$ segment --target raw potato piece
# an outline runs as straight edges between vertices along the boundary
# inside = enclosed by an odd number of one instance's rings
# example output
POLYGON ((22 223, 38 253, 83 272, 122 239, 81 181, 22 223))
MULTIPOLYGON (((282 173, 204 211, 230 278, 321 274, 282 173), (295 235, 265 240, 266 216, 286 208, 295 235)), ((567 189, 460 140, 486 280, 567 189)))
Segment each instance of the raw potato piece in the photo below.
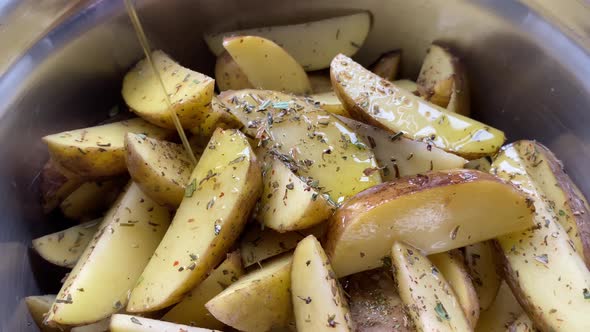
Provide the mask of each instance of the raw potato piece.
POLYGON ((216 268, 211 272, 203 282, 189 292, 180 303, 176 305, 162 317, 162 320, 193 326, 214 329, 223 329, 224 325, 213 317, 205 307, 206 303, 234 282, 245 273, 242 267, 240 253, 236 251, 228 255, 226 259, 216 268))
POLYGON ((386 130, 362 123, 355 120, 338 117, 338 118, 356 132, 370 147, 374 153, 378 164, 382 169, 382 176, 384 181, 390 181, 402 177, 426 172, 434 170, 445 170, 457 168, 462 168, 467 161, 459 156, 444 151, 425 142, 415 141, 404 137, 400 135, 396 135, 386 130))
POLYGON ((489 308, 481 313, 478 323, 475 329, 476 332, 505 332, 509 325, 511 323, 517 319, 517 318, 523 311, 520 305, 514 296, 509 286, 504 282, 502 282, 497 295, 492 304, 489 308))
POLYGON ((296 247, 298 242, 306 236, 301 232, 293 232, 279 233, 269 228, 262 229, 262 226, 255 222, 245 231, 240 242, 240 250, 244 267, 248 267, 261 262, 268 258, 273 257, 286 252, 296 247))
POLYGON ((307 184, 323 193, 328 193, 334 202, 341 203, 344 199, 381 182, 381 178, 372 151, 357 137, 356 133, 329 113, 315 107, 303 99, 279 92, 255 90, 242 90, 222 93, 220 98, 230 110, 244 125, 246 134, 261 140, 260 144, 283 161, 300 176, 305 177, 307 184))
POLYGON ((127 312, 147 312, 159 310, 180 301, 183 295, 203 281, 209 271, 221 262, 242 231, 250 212, 258 198, 261 190, 261 171, 257 160, 248 142, 242 133, 236 130, 217 129, 192 174, 186 188, 185 195, 175 215, 171 226, 162 240, 131 294, 127 308, 127 312))
POLYGON ((62 231, 44 236, 33 240, 32 243, 33 249, 43 258, 49 262, 56 265, 70 268, 74 266, 97 231, 102 220, 99 219, 82 224, 77 225, 62 231))
POLYGON ((168 210, 158 205, 142 192, 137 185, 131 183, 123 192, 104 218, 97 233, 90 243, 65 281, 49 314, 48 320, 51 324, 70 325, 81 325, 99 321, 124 308, 127 301, 128 293, 133 287, 167 229, 170 221, 170 215, 168 210))
POLYGON ((136 133, 159 139, 164 139, 171 136, 172 131, 157 127, 141 119, 137 118, 104 125, 64 132, 43 137, 43 141, 47 144, 51 157, 62 166, 80 175, 91 177, 100 177, 118 175, 126 172, 124 140, 127 133, 136 133))
POLYGON ((469 161, 465 166, 465 168, 478 170, 484 172, 489 172, 491 168, 491 163, 488 157, 483 157, 481 158, 469 161))
POLYGON ((546 331, 590 331, 590 321, 587 316, 590 311, 590 273, 580 253, 576 252, 574 244, 560 223, 559 209, 563 209, 562 202, 549 199, 553 194, 546 190, 550 187, 556 191, 560 189, 550 177, 551 173, 536 173, 534 165, 543 157, 538 146, 529 141, 520 141, 504 147, 492 163, 492 173, 504 180, 510 182, 527 194, 536 211, 534 220, 537 227, 527 231, 504 235, 496 238, 502 253, 504 276, 523 308, 539 328, 546 331))
POLYGON ((274 328, 286 327, 293 319, 293 310, 291 300, 291 276, 292 256, 288 255, 268 263, 260 269, 246 275, 209 301, 206 306, 210 313, 223 323, 241 331, 268 331, 274 328))
POLYGON ((86 325, 78 326, 74 327, 69 331, 72 332, 105 332, 109 331, 109 329, 111 318, 109 317, 98 322, 86 325))
POLYGON ((263 191, 260 202, 260 206, 257 215, 257 219, 261 221, 264 225, 281 233, 289 231, 302 230, 316 225, 326 220, 332 214, 335 207, 322 195, 308 185, 290 170, 284 163, 277 159, 271 157, 263 175, 263 191))
POLYGON ((417 80, 419 94, 426 100, 441 107, 446 108, 448 112, 453 112, 468 116, 470 112, 469 87, 465 69, 461 61, 446 47, 433 43, 428 50, 417 80))
POLYGON ((39 189, 41 193, 41 202, 44 212, 48 213, 56 207, 69 195, 83 183, 83 179, 78 175, 61 166, 51 158, 44 166, 40 174, 41 180, 40 179, 39 189))
POLYGON ((481 311, 488 309, 496 297, 502 281, 497 272, 498 268, 499 260, 497 256, 497 251, 492 240, 469 245, 465 247, 465 261, 472 279, 479 301, 481 311))
POLYGON ((533 323, 526 313, 522 313, 509 327, 506 331, 509 332, 536 332, 539 331, 535 328, 533 323))
MULTIPOLYGON (((184 196, 185 188, 188 183, 192 169, 191 161, 188 156, 182 145, 150 138, 143 135, 131 134, 126 134, 125 143, 126 152, 125 159, 129 173, 137 185, 151 198, 160 204, 174 208, 178 207, 184 196)), ((194 156, 198 159, 200 155, 194 156)))
POLYGON ((468 320, 472 328, 474 328, 478 320, 480 312, 479 304, 476 291, 465 266, 463 255, 457 248, 450 251, 432 255, 428 257, 438 270, 444 277, 453 290, 464 312, 465 316, 468 320))
POLYGON ((156 320, 154 319, 150 319, 138 316, 134 316, 122 314, 116 314, 111 318, 110 327, 110 331, 113 332, 213 332, 220 331, 196 327, 194 327, 156 320))
POLYGON ((45 315, 49 312, 50 308, 56 297, 56 295, 44 295, 42 296, 29 296, 25 298, 25 302, 31 316, 41 332, 60 332, 60 329, 51 327, 44 324, 45 315))
POLYGON ((415 95, 419 95, 418 90, 418 86, 416 82, 410 80, 404 79, 400 80, 393 81, 393 84, 397 87, 405 90, 415 95))
POLYGON ((322 69, 328 67, 333 57, 340 53, 350 56, 354 55, 362 46, 371 27, 371 18, 369 12, 360 13, 293 25, 279 26, 258 28, 213 34, 206 34, 204 38, 211 51, 218 57, 224 50, 222 44, 224 37, 253 35, 269 39, 280 45, 307 71, 322 69))
POLYGON ((331 79, 336 93, 350 114, 355 118, 364 122, 396 132, 403 132, 404 136, 416 140, 424 140, 446 151, 454 153, 468 159, 476 159, 480 157, 495 154, 506 140, 503 132, 461 115, 446 110, 422 99, 409 92, 397 87, 392 83, 379 77, 344 55, 340 54, 332 60, 331 71, 331 79))
MULTIPOLYGON (((197 126, 210 110, 210 106, 214 91, 214 80, 205 75, 181 66, 162 51, 158 50, 152 52, 151 56, 162 79, 165 88, 169 95, 172 109, 176 113, 183 128, 188 129, 197 126)), ((143 59, 137 63, 135 67, 126 74, 123 80, 122 94, 125 101, 132 111, 153 124, 166 128, 175 129, 170 110, 160 83, 147 60, 143 59)))
POLYGON ((438 331, 442 332, 451 331, 463 332, 473 330, 461 307, 461 306, 452 289, 438 269, 417 249, 399 242, 394 242, 391 253, 394 275, 397 284, 397 288, 401 298, 407 307, 410 316, 414 322, 417 331, 438 331))
POLYGON ((255 87, 249 82, 247 75, 241 70, 240 67, 227 51, 225 51, 217 57, 215 68, 215 78, 219 91, 232 90, 246 89, 255 87))
POLYGON ((282 48, 270 40, 264 38, 253 36, 239 36, 224 38, 223 46, 240 68, 254 88, 265 89, 288 92, 298 94, 305 94, 311 92, 311 86, 307 75, 301 66, 282 48))
POLYGON ((391 81, 394 81, 396 77, 398 72, 401 59, 402 50, 395 50, 382 54, 378 60, 372 65, 370 67, 370 71, 384 79, 391 81))
POLYGON ((320 93, 313 94, 309 96, 311 102, 316 106, 324 110, 333 114, 338 115, 345 117, 350 117, 349 113, 345 109, 341 102, 333 91, 328 92, 320 93))
POLYGON ((127 181, 125 177, 102 181, 85 182, 73 192, 59 205, 63 215, 71 219, 80 220, 87 220, 98 216, 112 204, 117 197, 127 181))
POLYGON ((238 129, 241 127, 241 123, 230 113, 228 108, 214 95, 211 102, 211 107, 208 113, 203 116, 197 126, 190 129, 191 133, 195 134, 194 138, 202 140, 204 147, 217 128, 228 129, 238 129))
POLYGON ((292 299, 295 316, 297 331, 350 331, 354 329, 347 302, 339 283, 320 244, 313 235, 309 235, 298 244, 293 255, 293 263, 291 273, 291 281, 292 299))

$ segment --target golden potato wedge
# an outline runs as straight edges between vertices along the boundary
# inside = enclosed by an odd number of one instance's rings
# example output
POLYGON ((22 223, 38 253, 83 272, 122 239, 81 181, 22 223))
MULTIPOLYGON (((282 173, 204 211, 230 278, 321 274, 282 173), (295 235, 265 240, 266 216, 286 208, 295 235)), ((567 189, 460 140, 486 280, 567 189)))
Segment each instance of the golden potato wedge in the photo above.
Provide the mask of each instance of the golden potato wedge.
POLYGON ((514 296, 509 286, 503 281, 500 286, 496 297, 491 305, 484 311, 482 311, 477 325, 475 329, 476 332, 505 332, 508 327, 523 311, 520 305, 514 296))
POLYGON ((489 172, 491 168, 491 161, 487 158, 489 157, 482 157, 482 158, 471 160, 465 165, 465 168, 478 170, 484 172, 489 172))
POLYGON ((461 306, 465 315, 469 322, 472 328, 474 328, 478 320, 480 312, 480 307, 477 295, 469 274, 465 265, 463 255, 457 248, 451 251, 430 255, 428 258, 432 263, 444 277, 453 290, 455 295, 461 306))
POLYGON ((345 287, 345 291, 349 296, 349 302, 352 321, 355 322, 357 332, 385 332, 389 331, 402 332, 414 332, 415 330, 412 321, 407 314, 403 304, 396 290, 395 283, 390 269, 377 269, 375 270, 367 271, 352 275, 347 278, 342 282, 345 287))
POLYGON ((131 183, 123 192, 104 218, 97 233, 88 245, 72 271, 66 279, 53 305, 47 320, 50 324, 71 325, 82 325, 99 321, 124 308, 127 301, 128 293, 133 287, 167 229, 170 222, 170 214, 168 210, 160 206, 143 193, 136 184, 131 183))
POLYGON ((417 331, 455 331, 459 332, 466 331, 473 331, 469 320, 466 316, 452 288, 446 279, 427 257, 421 254, 420 250, 408 245, 395 241, 392 248, 391 261, 395 280, 400 297, 407 307, 409 315, 413 321, 417 331))
POLYGON ((120 177, 114 179, 85 182, 75 190, 59 205, 63 215, 71 219, 80 220, 87 220, 98 217, 105 210, 109 208, 116 199, 127 181, 128 177, 120 177))
POLYGON ((43 141, 47 144, 51 158, 57 162, 63 167, 82 176, 99 177, 119 175, 126 172, 124 140, 126 133, 142 134, 153 138, 164 139, 171 136, 173 132, 169 130, 157 127, 141 119, 137 118, 104 125, 64 132, 43 137, 43 141))
POLYGON ((330 92, 317 93, 309 95, 309 102, 313 103, 316 106, 328 112, 333 114, 338 115, 349 118, 350 114, 346 110, 336 95, 334 91, 328 91, 330 92))
POLYGON ((403 241, 417 248, 427 254, 442 252, 492 238, 499 235, 524 230, 533 226, 533 208, 524 194, 512 186, 503 182, 488 174, 473 170, 451 170, 447 171, 430 172, 381 184, 362 192, 351 198, 338 208, 330 220, 327 235, 326 250, 338 277, 382 266, 384 257, 389 254, 388 248, 396 241, 403 241), (481 199, 482 192, 486 194, 486 200, 481 199))
MULTIPOLYGON (((149 138, 144 135, 139 135, 130 133, 125 136, 125 160, 129 173, 137 185, 151 198, 160 204, 174 208, 178 207, 184 196, 186 184, 188 184, 191 173, 193 167, 186 151, 182 145, 165 141, 149 138)), ((201 156, 196 154, 197 159, 201 156)))
POLYGON ((458 154, 467 159, 476 159, 480 157, 495 154, 505 141, 504 133, 496 129, 456 113, 450 112, 438 106, 429 103, 407 91, 399 88, 392 83, 379 77, 344 55, 340 54, 332 60, 331 71, 331 77, 334 90, 347 110, 353 117, 369 124, 388 129, 396 133, 401 132, 408 138, 426 141, 446 151, 458 154))
POLYGON ((374 63, 369 67, 370 71, 384 79, 391 81, 394 81, 398 73, 401 60, 402 50, 394 50, 385 53, 380 56, 375 63, 374 63))
POLYGON ((465 69, 459 58, 453 54, 449 48, 435 43, 428 48, 426 57, 425 57, 417 80, 418 88, 421 97, 430 102, 444 108, 448 111, 457 113, 468 116, 470 112, 469 87, 465 69))
POLYGON ((111 318, 110 317, 102 320, 98 322, 86 325, 77 326, 70 329, 70 332, 108 332, 109 330, 111 318))
POLYGON ((393 81, 393 84, 397 87, 405 90, 415 95, 419 95, 418 88, 418 86, 416 82, 406 79, 401 79, 403 80, 399 80, 393 81))
POLYGON ((215 78, 219 91, 244 89, 255 88, 248 79, 248 78, 237 63, 227 51, 225 51, 217 57, 214 73, 215 73, 215 78))
POLYGON ((316 108, 300 98, 278 92, 257 90, 242 90, 222 93, 219 97, 236 117, 245 125, 244 131, 250 136, 261 140, 260 144, 274 154, 300 176, 305 177, 309 186, 317 189, 322 193, 328 193, 334 202, 339 204, 346 198, 381 182, 381 178, 373 154, 369 148, 357 138, 356 134, 340 121, 325 111, 316 108))
POLYGON ((488 309, 492 304, 498 292, 502 281, 497 272, 499 270, 499 259, 493 241, 485 241, 469 245, 464 248, 465 252, 465 262, 472 280, 478 298, 481 311, 488 309))
POLYGON ((542 158, 540 149, 533 141, 520 141, 504 147, 493 161, 491 172, 502 179, 510 182, 527 194, 536 211, 534 218, 536 227, 530 230, 504 235, 496 239, 502 253, 504 276, 523 308, 539 328, 546 331, 590 331, 590 323, 586 315, 590 310, 590 272, 586 266, 582 256, 576 250, 575 244, 561 224, 559 211, 565 211, 561 201, 553 201, 551 190, 561 190, 555 184, 555 180, 547 177, 553 173, 545 173, 541 176, 533 165, 540 167, 544 163, 536 164, 542 158))
POLYGON ((294 252, 291 273, 291 293, 297 331, 353 331, 354 328, 347 302, 340 285, 325 253, 319 242, 313 235, 309 235, 298 244, 294 252))
POLYGON ((217 128, 228 129, 238 129, 243 125, 230 113, 228 108, 214 95, 211 102, 211 107, 209 111, 201 117, 199 124, 195 127, 190 128, 191 133, 196 136, 196 139, 199 139, 203 141, 203 146, 205 146, 214 132, 217 128))
POLYGON ((80 186, 85 181, 82 177, 63 167, 58 163, 51 159, 44 164, 44 166, 40 174, 40 180, 39 189, 41 193, 41 204, 45 213, 48 213, 58 206, 61 202, 80 186))
POLYGON ((287 255, 274 260, 266 264, 260 269, 245 275, 222 292, 206 303, 206 307, 213 316, 225 324, 241 331, 268 331, 275 328, 287 327, 293 318, 293 310, 291 300, 291 268, 293 259, 291 255, 287 255))
POLYGON ((245 136, 240 131, 218 129, 212 137, 207 148, 192 173, 183 198, 170 227, 141 276, 130 296, 127 312, 148 312, 162 309, 180 301, 185 293, 199 284, 213 268, 219 264, 240 234, 261 190, 261 172, 259 164, 245 136))
POLYGON ((33 249, 43 258, 49 262, 56 265, 70 268, 74 266, 100 226, 101 219, 97 219, 89 222, 74 226, 65 230, 44 236, 33 240, 32 243, 33 249))
POLYGON ((308 73, 308 78, 314 94, 319 94, 327 92, 333 92, 332 85, 330 78, 329 72, 326 70, 319 71, 313 72, 308 73))
POLYGON ((506 331, 509 332, 538 332, 539 330, 535 328, 533 323, 526 313, 522 313, 514 322, 512 322, 506 331))
POLYGON ((242 236, 240 243, 240 249, 243 266, 248 267, 261 262, 268 258, 273 257, 291 250, 295 248, 298 242, 306 236, 303 232, 296 231, 292 232, 279 233, 269 228, 264 228, 256 222, 247 227, 242 236))
POLYGON ((56 295, 41 295, 37 296, 29 296, 25 298, 25 302, 30 313, 31 317, 40 330, 42 332, 61 332, 61 330, 44 324, 45 315, 49 312, 50 308, 56 297, 56 295))
POLYGON ((434 170, 445 170, 463 167, 467 161, 463 158, 435 147, 425 142, 415 141, 402 136, 393 134, 389 131, 368 125, 358 121, 341 117, 337 117, 360 136, 371 148, 374 153, 378 164, 382 170, 382 176, 384 181, 390 181, 402 177, 426 172, 434 170))
POLYGON ((176 129, 171 114, 173 110, 176 114, 183 128, 187 129, 197 126, 201 120, 209 111, 211 102, 214 92, 214 80, 205 75, 182 66, 162 51, 158 50, 152 52, 151 57, 161 77, 165 88, 169 95, 172 109, 170 110, 160 83, 146 59, 139 61, 125 76, 123 80, 122 94, 123 98, 132 111, 153 124, 166 128, 176 129))
POLYGON ((298 94, 305 94, 311 92, 311 86, 306 73, 299 63, 295 60, 282 48, 271 40, 255 36, 237 36, 233 37, 224 38, 223 43, 224 47, 243 72, 248 80, 254 88, 265 89, 287 92, 298 94))
POLYGON ((210 34, 206 34, 204 38, 210 50, 218 57, 225 50, 222 45, 224 38, 231 36, 245 36, 250 35, 263 37, 271 40, 280 45, 307 71, 317 70, 329 67, 330 62, 334 56, 340 53, 352 56, 359 50, 368 34, 371 26, 371 18, 368 12, 360 13, 293 25, 266 27, 210 34))
POLYGON ((206 328, 195 327, 157 320, 142 317, 123 314, 116 314, 112 316, 109 327, 111 332, 215 332, 219 330, 213 330, 206 328))
POLYGON ((206 303, 234 282, 244 274, 239 251, 228 254, 226 259, 216 268, 210 273, 204 281, 190 291, 184 298, 162 317, 162 320, 187 325, 213 329, 223 329, 224 325, 212 316, 205 307, 206 303))

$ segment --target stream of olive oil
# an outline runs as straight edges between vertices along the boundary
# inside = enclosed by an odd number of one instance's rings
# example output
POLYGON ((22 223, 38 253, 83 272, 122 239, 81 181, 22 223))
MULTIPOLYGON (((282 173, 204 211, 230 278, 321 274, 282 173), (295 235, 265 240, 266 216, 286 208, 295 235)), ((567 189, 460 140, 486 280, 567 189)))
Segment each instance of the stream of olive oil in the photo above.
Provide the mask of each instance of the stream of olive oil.
POLYGON ((124 0, 128 15, 133 25, 137 37, 145 54, 146 58, 159 82, 164 94, 167 106, 170 112, 171 117, 180 137, 187 154, 192 162, 193 166, 197 165, 197 161, 192 151, 186 135, 177 115, 172 106, 170 98, 159 72, 156 67, 151 55, 151 49, 136 11, 132 0, 124 0))

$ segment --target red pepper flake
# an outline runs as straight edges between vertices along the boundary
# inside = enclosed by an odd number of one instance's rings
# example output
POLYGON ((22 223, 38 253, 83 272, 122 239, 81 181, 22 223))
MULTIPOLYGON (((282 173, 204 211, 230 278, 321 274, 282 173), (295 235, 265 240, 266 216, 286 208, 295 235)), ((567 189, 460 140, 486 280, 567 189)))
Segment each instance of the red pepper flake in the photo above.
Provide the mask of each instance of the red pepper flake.
POLYGON ((179 265, 179 261, 174 261, 173 266, 175 267, 179 265))

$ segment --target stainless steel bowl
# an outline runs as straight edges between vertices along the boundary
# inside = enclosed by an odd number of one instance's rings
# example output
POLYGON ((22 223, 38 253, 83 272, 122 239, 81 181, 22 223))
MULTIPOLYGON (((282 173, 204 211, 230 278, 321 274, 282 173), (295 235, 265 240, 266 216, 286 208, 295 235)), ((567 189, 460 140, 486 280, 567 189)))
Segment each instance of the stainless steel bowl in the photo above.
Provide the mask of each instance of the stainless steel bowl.
MULTIPOLYGON (((465 60, 472 85, 473 116, 506 131, 509 139, 534 138, 549 146, 564 162, 569 173, 586 194, 590 196, 590 128, 590 55, 578 36, 567 33, 552 21, 547 21, 519 2, 486 0, 461 1, 393 0, 293 0, 289 1, 245 0, 169 0, 165 1, 141 1, 139 13, 154 45, 165 50, 185 65, 210 73, 214 61, 200 37, 204 31, 307 20, 364 9, 373 12, 374 24, 366 44, 356 58, 367 65, 382 52, 396 48, 403 48, 403 76, 415 78, 428 44, 434 40, 442 40, 453 45, 465 60)), ((29 252, 30 240, 62 225, 55 217, 42 215, 39 205, 37 187, 39 170, 47 158, 47 151, 39 139, 46 134, 93 124, 107 117, 108 109, 119 102, 122 75, 142 55, 121 0, 95 0, 80 9, 33 45, 0 79, 0 278, 0 331, 34 331, 22 300, 26 295, 57 291, 61 270, 53 271, 38 263, 29 252)))

